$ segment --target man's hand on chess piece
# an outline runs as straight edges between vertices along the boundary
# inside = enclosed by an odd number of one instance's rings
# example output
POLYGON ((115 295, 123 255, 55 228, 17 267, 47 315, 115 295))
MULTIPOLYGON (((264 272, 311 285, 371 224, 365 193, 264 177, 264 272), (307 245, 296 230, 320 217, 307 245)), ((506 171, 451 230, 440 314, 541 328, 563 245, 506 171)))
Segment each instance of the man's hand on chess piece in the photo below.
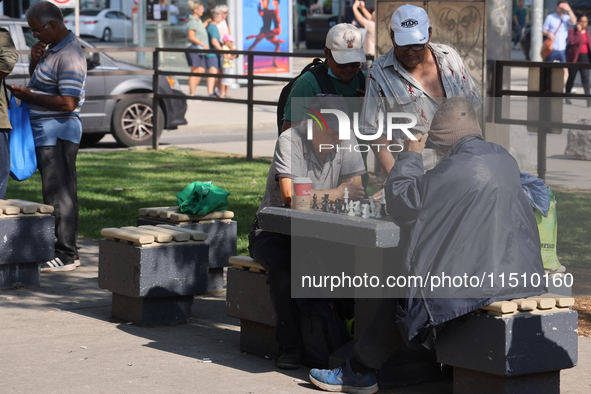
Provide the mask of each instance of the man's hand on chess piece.
POLYGON ((363 199, 365 195, 363 186, 353 184, 353 180, 349 179, 341 184, 337 189, 341 197, 344 196, 344 190, 346 186, 349 192, 349 200, 358 200, 363 199))
POLYGON ((427 133, 424 134, 418 133, 414 135, 417 139, 417 141, 411 140, 411 139, 407 137, 404 142, 404 151, 406 152, 413 151, 421 154, 425 147, 426 142, 428 137, 427 133))

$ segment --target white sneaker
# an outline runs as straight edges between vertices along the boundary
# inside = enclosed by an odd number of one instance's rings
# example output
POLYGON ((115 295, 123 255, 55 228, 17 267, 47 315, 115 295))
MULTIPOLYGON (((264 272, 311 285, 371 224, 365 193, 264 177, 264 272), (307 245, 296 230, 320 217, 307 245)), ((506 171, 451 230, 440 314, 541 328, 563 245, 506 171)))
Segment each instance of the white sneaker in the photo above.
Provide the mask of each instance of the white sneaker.
POLYGON ((56 258, 40 264, 40 272, 63 272, 75 270, 76 266, 74 259, 67 264, 63 263, 60 258, 56 257, 56 258))

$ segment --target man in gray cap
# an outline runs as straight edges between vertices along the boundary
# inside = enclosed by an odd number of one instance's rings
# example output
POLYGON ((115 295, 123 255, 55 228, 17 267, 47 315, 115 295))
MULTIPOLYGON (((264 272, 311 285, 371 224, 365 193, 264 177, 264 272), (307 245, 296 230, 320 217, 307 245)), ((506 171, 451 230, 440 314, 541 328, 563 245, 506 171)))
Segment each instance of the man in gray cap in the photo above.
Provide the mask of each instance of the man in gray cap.
MULTIPOLYGON (((322 94, 315 96, 307 107, 302 121, 297 127, 289 128, 280 135, 276 144, 274 156, 268 175, 264 197, 257 212, 266 207, 292 206, 292 179, 300 177, 311 178, 311 195, 315 194, 319 197, 328 194, 330 200, 343 199, 347 187, 350 200, 360 200, 365 195, 360 176, 366 173, 360 152, 352 148, 351 140, 339 140, 339 127, 337 117, 332 114, 320 114, 321 109, 333 109, 347 113, 347 105, 342 97, 322 94)), ((258 228, 258 220, 255 220, 249 239, 249 254, 267 270, 271 299, 276 314, 275 337, 280 346, 280 353, 277 358, 277 367, 285 369, 295 369, 300 366, 302 341, 299 325, 299 310, 295 300, 291 298, 291 236, 263 231, 258 228)))
MULTIPOLYGON (((434 117, 428 134, 416 134, 417 142, 406 138, 404 151, 400 153, 385 185, 388 212, 405 235, 406 243, 400 276, 441 277, 443 273, 449 276, 480 276, 484 273, 517 273, 530 276, 544 274, 538 230, 534 213, 522 189, 519 169, 513 157, 502 146, 485 142, 471 101, 463 98, 452 98, 440 105, 434 117), (421 154, 427 143, 434 148, 440 161, 432 170, 425 173, 421 154)), ((392 298, 384 298, 374 318, 355 346, 353 358, 334 370, 311 370, 310 377, 312 383, 326 390, 353 393, 373 393, 379 390, 374 372, 402 345, 414 346, 433 343, 435 327, 443 323, 496 301, 533 296, 544 292, 543 287, 520 283, 514 287, 491 281, 479 288, 457 288, 450 285, 445 289, 430 293, 429 287, 409 286, 392 298)))
MULTIPOLYGON (((482 104, 482 99, 459 54, 449 46, 431 43, 432 30, 427 12, 423 8, 407 4, 398 8, 392 15, 390 37, 394 47, 380 57, 373 63, 365 93, 365 100, 360 119, 360 133, 368 135, 376 135, 380 112, 402 112, 412 114, 417 118, 415 132, 426 133, 430 128, 431 121, 440 103, 447 98, 462 97, 469 99, 475 108, 482 104)), ((394 164, 394 159, 389 150, 385 148, 388 144, 385 126, 382 133, 371 145, 377 158, 388 174, 394 164)), ((394 134, 393 139, 402 141, 403 136, 394 134)), ((426 168, 429 169, 433 166, 426 162, 426 168)))

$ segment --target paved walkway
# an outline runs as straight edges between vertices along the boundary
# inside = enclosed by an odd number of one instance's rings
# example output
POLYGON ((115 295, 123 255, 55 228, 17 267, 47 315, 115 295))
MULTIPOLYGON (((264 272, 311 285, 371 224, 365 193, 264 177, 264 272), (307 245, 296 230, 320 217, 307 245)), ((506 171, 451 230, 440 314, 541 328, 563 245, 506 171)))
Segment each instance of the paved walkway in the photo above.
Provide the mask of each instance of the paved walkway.
MULTIPOLYGON (((279 371, 272 360, 241 353, 239 349, 239 321, 225 315, 225 294, 196 297, 192 310, 192 319, 188 324, 151 328, 140 327, 111 319, 110 293, 97 287, 98 267, 98 243, 81 239, 81 267, 70 273, 42 273, 42 288, 0 291, 0 356, 3 362, 0 383, 0 393, 38 394, 43 393, 125 393, 129 394, 166 393, 248 394, 291 393, 321 393, 308 382, 308 369, 303 367, 295 371, 279 371), (203 358, 210 358, 212 363, 202 363, 203 358)), ((591 339, 579 337, 579 366, 561 373, 561 394, 588 394, 591 389, 591 339)), ((391 390, 381 390, 380 393, 415 394, 452 394, 451 380, 391 390)))

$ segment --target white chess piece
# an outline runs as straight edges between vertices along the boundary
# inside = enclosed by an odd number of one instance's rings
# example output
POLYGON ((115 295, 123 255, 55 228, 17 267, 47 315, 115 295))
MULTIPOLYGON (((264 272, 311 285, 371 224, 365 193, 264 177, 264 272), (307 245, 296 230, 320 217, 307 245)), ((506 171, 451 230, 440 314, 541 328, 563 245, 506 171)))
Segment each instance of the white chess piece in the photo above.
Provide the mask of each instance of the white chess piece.
POLYGON ((381 205, 386 205, 385 189, 383 188, 381 191, 381 205))
POLYGON ((378 219, 382 218, 383 216, 381 214, 381 205, 378 201, 378 204, 376 206, 376 213, 375 218, 378 219))
POLYGON ((370 210, 369 217, 375 217, 376 215, 376 211, 375 204, 373 199, 370 199, 370 210))
POLYGON ((365 218, 369 218, 369 205, 367 204, 363 204, 362 213, 362 217, 365 218))
POLYGON ((356 201, 352 204, 354 204, 354 211, 356 216, 361 216, 360 205, 360 201, 356 201))
POLYGON ((347 200, 349 199, 349 191, 347 187, 345 187, 344 192, 344 199, 347 200))
POLYGON ((344 199, 344 204, 346 208, 347 212, 348 211, 349 203, 349 198, 347 197, 345 198, 344 199))
POLYGON ((354 209, 354 205, 356 204, 352 203, 351 203, 349 207, 349 211, 348 216, 354 217, 355 216, 356 216, 354 209))

